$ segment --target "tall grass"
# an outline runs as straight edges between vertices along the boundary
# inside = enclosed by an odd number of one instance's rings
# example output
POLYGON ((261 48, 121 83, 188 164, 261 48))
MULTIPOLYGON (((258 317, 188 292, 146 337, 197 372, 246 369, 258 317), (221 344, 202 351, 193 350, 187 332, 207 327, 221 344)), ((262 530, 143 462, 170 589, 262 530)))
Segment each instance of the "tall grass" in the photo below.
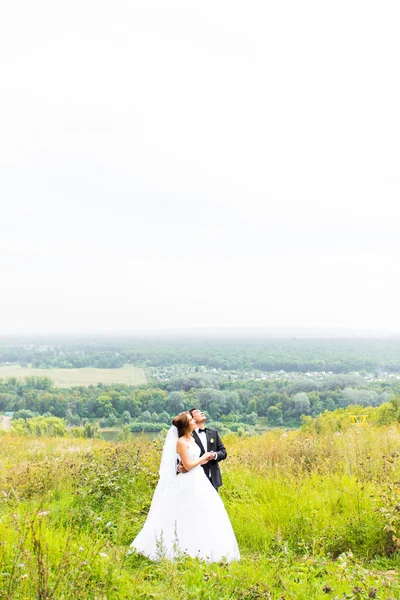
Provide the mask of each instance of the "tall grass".
MULTIPOLYGON (((156 481, 162 441, 135 440, 115 445, 99 440, 0 436, 0 598, 33 599, 110 598, 219 599, 232 598, 315 599, 330 596, 338 598, 400 598, 400 588, 397 569, 400 541, 400 429, 392 426, 378 429, 353 427, 339 434, 271 431, 259 437, 227 437, 228 460, 223 464, 224 485, 221 493, 237 536, 242 555, 240 563, 206 565, 190 558, 177 563, 153 563, 140 556, 126 556, 128 545, 143 525, 156 481)), ((202 516, 193 527, 193 536, 201 525, 202 516)))

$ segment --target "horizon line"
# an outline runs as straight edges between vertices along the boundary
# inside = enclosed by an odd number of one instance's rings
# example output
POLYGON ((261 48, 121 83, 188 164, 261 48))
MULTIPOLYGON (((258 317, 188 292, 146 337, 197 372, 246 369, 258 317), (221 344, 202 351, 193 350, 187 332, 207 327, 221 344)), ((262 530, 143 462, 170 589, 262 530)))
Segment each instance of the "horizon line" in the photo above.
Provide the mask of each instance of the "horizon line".
POLYGON ((311 337, 315 338, 338 337, 373 337, 388 338, 400 336, 400 331, 392 330, 385 328, 358 328, 339 326, 324 326, 314 327, 306 326, 284 327, 260 327, 256 326, 250 327, 246 326, 238 327, 207 327, 182 327, 160 328, 120 329, 108 329, 60 331, 55 330, 51 331, 0 331, 0 338, 30 338, 34 337, 45 338, 82 336, 87 337, 105 337, 158 336, 174 335, 178 336, 187 335, 195 335, 199 336, 210 335, 236 335, 240 336, 247 335, 258 337, 265 335, 271 337, 311 337))

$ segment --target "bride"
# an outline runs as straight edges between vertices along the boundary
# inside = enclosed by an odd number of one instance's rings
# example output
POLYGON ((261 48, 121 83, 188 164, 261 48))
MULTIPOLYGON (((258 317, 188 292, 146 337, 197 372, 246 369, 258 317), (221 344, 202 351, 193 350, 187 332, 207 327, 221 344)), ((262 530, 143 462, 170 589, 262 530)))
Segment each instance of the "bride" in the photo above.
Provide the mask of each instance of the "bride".
POLYGON ((200 450, 191 435, 197 424, 189 412, 183 412, 173 419, 172 426, 168 432, 164 446, 160 467, 160 478, 154 493, 149 513, 143 528, 131 544, 129 554, 134 550, 154 560, 165 558, 171 560, 186 555, 210 562, 218 562, 224 559, 229 562, 241 559, 236 539, 228 516, 222 501, 214 487, 210 484, 201 466, 210 460, 210 452, 205 453, 200 459, 200 450), (181 460, 187 472, 177 475, 177 459, 181 460))

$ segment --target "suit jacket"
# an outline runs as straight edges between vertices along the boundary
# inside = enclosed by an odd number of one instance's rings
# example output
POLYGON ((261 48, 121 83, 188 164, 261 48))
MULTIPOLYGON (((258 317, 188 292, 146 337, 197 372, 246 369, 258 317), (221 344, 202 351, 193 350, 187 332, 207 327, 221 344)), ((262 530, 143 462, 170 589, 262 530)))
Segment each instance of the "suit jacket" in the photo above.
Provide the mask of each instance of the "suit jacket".
POLYGON ((222 479, 219 465, 219 461, 226 459, 227 455, 226 449, 221 440, 217 430, 206 428, 205 434, 206 433, 208 448, 204 448, 196 431, 193 431, 192 436, 199 447, 201 451, 200 456, 201 456, 207 451, 216 453, 217 457, 215 460, 211 460, 206 464, 202 466, 207 477, 211 479, 213 485, 217 490, 222 484, 222 479))

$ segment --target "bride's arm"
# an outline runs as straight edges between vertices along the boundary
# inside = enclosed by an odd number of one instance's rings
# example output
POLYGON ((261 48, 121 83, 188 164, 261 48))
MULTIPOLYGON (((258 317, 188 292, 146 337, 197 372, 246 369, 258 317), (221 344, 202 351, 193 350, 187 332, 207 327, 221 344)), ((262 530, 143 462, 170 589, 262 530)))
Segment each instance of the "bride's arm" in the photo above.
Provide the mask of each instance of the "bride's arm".
POLYGON ((187 443, 183 440, 179 439, 177 443, 177 452, 180 456, 183 464, 186 470, 188 471, 199 465, 207 462, 210 456, 209 452, 203 454, 198 460, 191 462, 188 455, 187 443))

